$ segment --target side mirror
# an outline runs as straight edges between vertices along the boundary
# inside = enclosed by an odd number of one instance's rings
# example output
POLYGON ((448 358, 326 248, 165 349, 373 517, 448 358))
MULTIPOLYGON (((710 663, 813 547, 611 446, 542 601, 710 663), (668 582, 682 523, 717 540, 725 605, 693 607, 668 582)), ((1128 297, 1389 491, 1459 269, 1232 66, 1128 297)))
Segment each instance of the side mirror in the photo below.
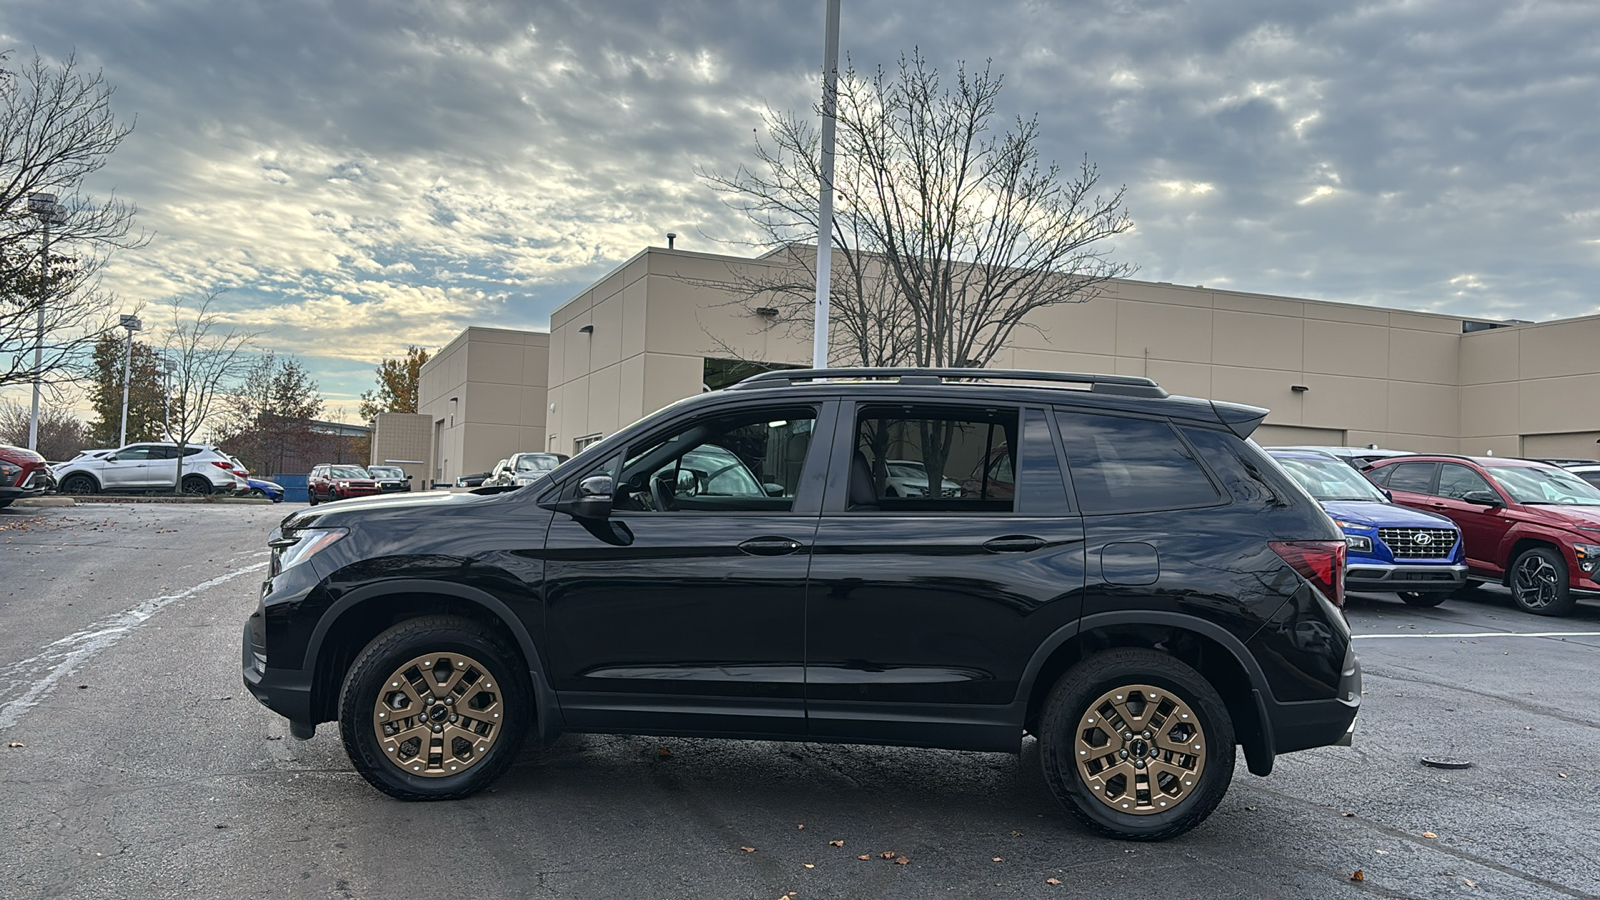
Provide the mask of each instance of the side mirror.
POLYGON ((675 496, 695 496, 699 490, 699 478, 694 471, 686 469, 679 469, 676 475, 674 491, 675 496))
POLYGON ((558 503, 556 509, 582 519, 608 519, 612 511, 613 479, 607 475, 594 475, 581 480, 578 485, 576 498, 558 503))
POLYGON ((763 488, 768 497, 783 497, 785 489, 783 485, 775 483, 763 483, 763 488))
POLYGON ((1467 503, 1492 507, 1505 507, 1504 501, 1494 492, 1485 490, 1468 491, 1462 495, 1461 500, 1467 503))
POLYGON ((1391 491, 1387 489, 1382 489, 1382 493, 1389 502, 1393 502, 1393 495, 1391 491))
POLYGON ((414 476, 409 474, 405 475, 407 481, 411 481, 414 480, 414 476))
POLYGON ((114 454, 110 454, 103 458, 105 462, 114 462, 118 461, 118 457, 114 454))

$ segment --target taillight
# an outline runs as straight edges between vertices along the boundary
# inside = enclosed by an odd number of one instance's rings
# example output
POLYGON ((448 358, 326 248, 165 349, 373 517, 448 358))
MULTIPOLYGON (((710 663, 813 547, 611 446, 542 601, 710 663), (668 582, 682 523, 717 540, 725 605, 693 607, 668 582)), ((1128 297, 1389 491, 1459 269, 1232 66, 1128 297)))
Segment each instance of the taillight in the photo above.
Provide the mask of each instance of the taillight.
POLYGON ((219 468, 232 472, 233 468, 232 464, 224 461, 216 460, 212 460, 211 464, 219 468))
POLYGON ((1346 545, 1344 541, 1292 541, 1268 543, 1274 552, 1299 574, 1305 578, 1336 606, 1343 607, 1344 572, 1346 563, 1346 545))

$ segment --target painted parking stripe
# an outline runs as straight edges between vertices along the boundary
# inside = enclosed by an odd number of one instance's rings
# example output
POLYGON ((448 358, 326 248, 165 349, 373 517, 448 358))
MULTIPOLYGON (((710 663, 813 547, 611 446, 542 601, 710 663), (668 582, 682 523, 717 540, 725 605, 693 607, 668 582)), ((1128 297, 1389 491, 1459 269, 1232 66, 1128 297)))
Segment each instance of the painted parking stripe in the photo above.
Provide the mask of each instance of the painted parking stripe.
POLYGON ((1589 631, 1571 632, 1560 631, 1556 632, 1535 632, 1529 633, 1507 632, 1455 633, 1440 634, 1428 633, 1404 633, 1362 634, 1352 635, 1352 639, 1396 639, 1439 638, 1462 639, 1520 637, 1540 638, 1563 637, 1591 637, 1600 636, 1600 631, 1589 631))
POLYGON ((228 571, 224 574, 175 593, 147 599, 120 613, 95 623, 88 628, 48 644, 40 654, 0 669, 0 677, 13 679, 25 669, 32 671, 46 667, 45 675, 27 684, 21 695, 0 704, 0 732, 14 726, 22 715, 42 701, 56 686, 59 681, 81 665, 114 645, 138 626, 169 605, 246 574, 263 569, 268 563, 260 562, 228 571))

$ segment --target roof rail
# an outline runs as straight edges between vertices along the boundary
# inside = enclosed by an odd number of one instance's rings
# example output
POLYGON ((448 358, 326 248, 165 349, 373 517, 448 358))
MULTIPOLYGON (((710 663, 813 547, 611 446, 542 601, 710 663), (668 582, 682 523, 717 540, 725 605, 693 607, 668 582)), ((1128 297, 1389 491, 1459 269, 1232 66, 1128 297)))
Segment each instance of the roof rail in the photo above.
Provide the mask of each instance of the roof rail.
POLYGON ((1024 381, 1087 386, 1091 392, 1135 397, 1164 398, 1170 395, 1154 381, 1141 377, 1047 371, 975 368, 861 367, 842 368, 773 370, 748 377, 727 388, 727 390, 743 390, 836 380, 855 381, 886 381, 892 379, 898 384, 913 385, 941 384, 948 380, 964 381, 983 380, 1024 381))

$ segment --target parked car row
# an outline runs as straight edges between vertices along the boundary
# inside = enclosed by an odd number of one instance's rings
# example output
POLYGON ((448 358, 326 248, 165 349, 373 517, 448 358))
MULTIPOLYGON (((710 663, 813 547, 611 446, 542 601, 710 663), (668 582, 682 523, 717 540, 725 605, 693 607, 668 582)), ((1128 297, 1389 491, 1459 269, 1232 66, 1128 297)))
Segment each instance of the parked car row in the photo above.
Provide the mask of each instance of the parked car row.
POLYGON ((1600 460, 1561 458, 1527 459, 1330 447, 1274 447, 1267 450, 1322 505, 1345 533, 1350 552, 1345 584, 1352 590, 1395 591, 1407 604, 1435 605, 1454 592, 1486 583, 1506 585, 1519 608, 1538 615, 1569 615, 1580 598, 1600 599, 1600 460), (1353 510, 1346 499, 1363 493, 1363 486, 1344 477, 1334 458, 1363 473, 1363 480, 1381 491, 1382 504, 1369 496, 1362 507, 1353 510))
MULTIPOLYGON (((103 492, 139 492, 169 489, 180 482, 180 453, 177 444, 160 442, 139 442, 112 450, 90 450, 52 468, 52 473, 61 494, 95 494, 103 492)), ((251 492, 247 472, 239 462, 212 444, 185 444, 181 452, 182 492, 194 495, 221 493, 245 495, 251 492)))
POLYGON ((565 454, 542 452, 519 452, 499 461, 480 483, 480 487, 519 487, 533 482, 546 473, 553 470, 568 458, 565 454))
POLYGON ((34 451, 23 448, 0 444, 0 509, 9 506, 16 500, 41 494, 54 487, 54 481, 43 457, 34 451))

